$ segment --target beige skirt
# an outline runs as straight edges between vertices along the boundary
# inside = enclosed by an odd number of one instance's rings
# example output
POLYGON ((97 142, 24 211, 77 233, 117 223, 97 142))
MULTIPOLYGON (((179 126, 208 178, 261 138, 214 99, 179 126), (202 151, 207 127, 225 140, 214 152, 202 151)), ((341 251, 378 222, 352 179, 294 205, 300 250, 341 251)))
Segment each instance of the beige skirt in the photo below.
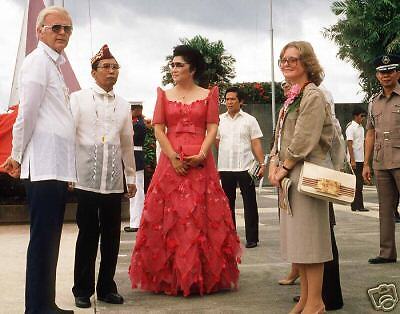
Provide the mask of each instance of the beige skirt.
POLYGON ((333 259, 331 247, 331 243, 329 217, 328 202, 307 196, 298 192, 297 188, 300 171, 303 163, 298 163, 290 173, 290 178, 292 182, 289 192, 289 200, 293 215, 291 216, 284 210, 280 210, 280 229, 281 249, 282 257, 289 262, 294 263, 303 263, 307 264, 314 263, 322 263, 333 259))

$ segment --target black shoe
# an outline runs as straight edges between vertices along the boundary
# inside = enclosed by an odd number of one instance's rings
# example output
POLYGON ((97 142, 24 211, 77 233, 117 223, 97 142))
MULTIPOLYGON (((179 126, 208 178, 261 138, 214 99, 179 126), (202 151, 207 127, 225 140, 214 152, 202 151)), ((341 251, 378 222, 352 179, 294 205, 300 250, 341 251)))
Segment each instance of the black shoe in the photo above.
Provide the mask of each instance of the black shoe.
POLYGON ((54 305, 52 306, 50 311, 46 311, 46 313, 55 314, 74 314, 74 311, 72 310, 67 310, 61 309, 56 305, 54 305))
POLYGON ((396 259, 382 258, 384 257, 377 256, 377 257, 369 259, 368 262, 371 264, 375 264, 392 263, 396 263, 396 259))
POLYGON ((137 232, 138 230, 138 228, 132 228, 128 226, 126 226, 125 228, 124 226, 124 231, 127 232, 137 232))
POLYGON ((104 302, 112 304, 122 304, 124 303, 124 299, 123 298, 119 293, 115 292, 116 293, 110 293, 105 296, 97 296, 97 299, 104 302))
POLYGON ((91 306, 90 298, 88 297, 75 297, 75 305, 80 308, 90 308, 91 306))
POLYGON ((245 246, 247 248, 253 248, 257 247, 257 242, 247 242, 245 246))
POLYGON ((359 209, 358 210, 358 211, 363 212, 368 212, 369 210, 365 208, 361 208, 359 209))
POLYGON ((298 295, 296 296, 294 296, 293 299, 294 302, 298 303, 300 299, 300 296, 298 295))

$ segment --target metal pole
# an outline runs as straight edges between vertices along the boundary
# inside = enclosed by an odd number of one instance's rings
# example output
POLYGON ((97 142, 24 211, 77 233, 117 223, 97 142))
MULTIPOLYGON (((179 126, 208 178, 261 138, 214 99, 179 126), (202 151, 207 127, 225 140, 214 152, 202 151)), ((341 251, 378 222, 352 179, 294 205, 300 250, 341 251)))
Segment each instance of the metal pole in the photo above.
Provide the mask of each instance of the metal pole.
POLYGON ((273 35, 273 31, 272 10, 272 1, 274 0, 270 0, 270 26, 271 42, 270 47, 271 45, 271 92, 272 96, 271 99, 272 121, 273 133, 275 130, 276 119, 275 116, 275 90, 274 69, 274 56, 273 35))

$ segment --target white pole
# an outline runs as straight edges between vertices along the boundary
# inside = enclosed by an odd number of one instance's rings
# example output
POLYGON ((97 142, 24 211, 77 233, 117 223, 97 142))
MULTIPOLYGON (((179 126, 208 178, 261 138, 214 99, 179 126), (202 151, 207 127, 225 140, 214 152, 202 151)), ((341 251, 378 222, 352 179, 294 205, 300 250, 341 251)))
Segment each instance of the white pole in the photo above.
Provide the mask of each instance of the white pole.
POLYGON ((275 115, 275 90, 274 69, 274 56, 273 35, 273 31, 272 10, 272 1, 274 0, 270 0, 270 24, 271 42, 270 47, 271 45, 271 90, 272 98, 271 96, 272 121, 273 133, 275 130, 275 126, 276 122, 275 115))

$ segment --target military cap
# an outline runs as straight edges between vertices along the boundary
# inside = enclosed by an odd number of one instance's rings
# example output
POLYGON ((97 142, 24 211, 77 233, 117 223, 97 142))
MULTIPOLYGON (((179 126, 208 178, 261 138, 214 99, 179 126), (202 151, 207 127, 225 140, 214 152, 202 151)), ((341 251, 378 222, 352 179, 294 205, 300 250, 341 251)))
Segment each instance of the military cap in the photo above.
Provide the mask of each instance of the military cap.
POLYGON ((102 46, 102 47, 91 59, 91 64, 92 66, 97 62, 104 59, 115 59, 115 58, 111 53, 107 44, 106 44, 102 46))
POLYGON ((131 107, 131 111, 132 110, 139 108, 143 109, 143 105, 142 102, 130 102, 131 107))
POLYGON ((388 54, 386 55, 382 55, 376 58, 373 62, 374 65, 376 69, 376 71, 382 72, 394 70, 399 69, 400 65, 400 55, 388 54))

